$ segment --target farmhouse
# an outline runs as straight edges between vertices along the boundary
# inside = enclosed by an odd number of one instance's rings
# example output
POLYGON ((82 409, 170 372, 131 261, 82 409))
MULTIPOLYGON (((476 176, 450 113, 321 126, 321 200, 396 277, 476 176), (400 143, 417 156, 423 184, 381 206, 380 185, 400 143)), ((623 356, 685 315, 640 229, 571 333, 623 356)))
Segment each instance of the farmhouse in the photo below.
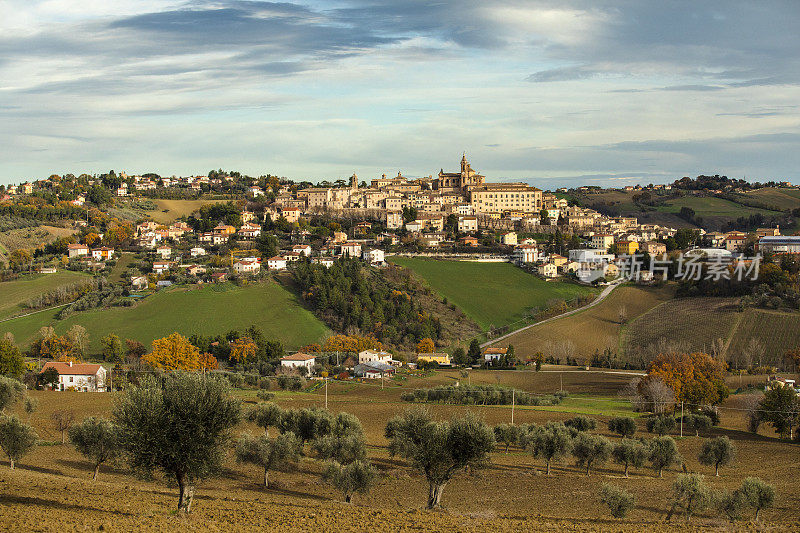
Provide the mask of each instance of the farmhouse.
POLYGON ((161 246, 156 249, 156 254, 161 256, 163 260, 164 259, 169 259, 171 255, 171 248, 168 246, 161 246))
POLYGON ((387 352, 380 350, 365 350, 358 353, 358 361, 360 364, 378 362, 389 364, 392 358, 391 354, 387 352))
POLYGON ((285 270, 287 267, 287 261, 284 257, 280 256, 275 256, 267 260, 267 265, 270 270, 285 270))
POLYGON ((153 271, 158 274, 160 274, 170 269, 172 262, 168 261, 155 261, 153 264, 153 271))
POLYGON ((281 358, 281 366, 287 368, 294 369, 298 369, 301 367, 305 367, 308 371, 309 375, 312 372, 315 365, 315 356, 314 356, 300 352, 298 352, 289 356, 281 358))
POLYGON ((362 259, 367 262, 371 264, 380 264, 384 262, 384 251, 379 249, 369 249, 363 251, 362 255, 362 259))
POLYGON ((96 260, 108 260, 113 256, 114 250, 113 248, 105 247, 106 246, 98 248, 92 250, 92 258, 96 260))
POLYGON ((240 260, 234 263, 233 268, 234 272, 241 274, 242 273, 256 273, 260 271, 260 263, 255 259, 249 258, 240 260))
POLYGON ((68 362, 46 362, 41 372, 53 367, 59 374, 59 379, 56 389, 61 391, 72 390, 83 392, 105 392, 107 386, 106 381, 107 373, 104 367, 98 364, 88 364, 68 362))
POLYGON ((354 373, 356 377, 363 377, 369 379, 379 379, 386 375, 392 375, 396 369, 389 364, 377 361, 374 362, 366 363, 360 363, 354 367, 354 373))
POLYGON ((417 359, 417 363, 426 362, 434 362, 440 365, 445 366, 450 366, 451 362, 449 354, 445 353, 429 353, 425 354, 418 354, 417 359))
POLYGON ((88 246, 80 244, 69 244, 68 247, 68 256, 70 259, 76 257, 85 256, 89 255, 90 251, 88 246))
POLYGON ((499 360, 508 353, 508 348, 488 347, 482 353, 484 362, 499 360))

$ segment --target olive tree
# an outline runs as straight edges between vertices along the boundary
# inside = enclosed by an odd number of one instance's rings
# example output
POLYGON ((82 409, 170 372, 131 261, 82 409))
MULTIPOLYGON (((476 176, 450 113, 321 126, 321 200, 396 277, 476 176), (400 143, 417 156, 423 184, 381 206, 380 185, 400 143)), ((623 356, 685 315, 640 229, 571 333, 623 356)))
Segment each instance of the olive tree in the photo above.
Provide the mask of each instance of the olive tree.
POLYGON ((565 426, 573 428, 578 431, 581 432, 592 430, 596 428, 596 420, 583 415, 578 415, 563 422, 565 426))
POLYGON ((705 484, 703 475, 698 474, 679 474, 673 485, 672 506, 667 516, 667 521, 675 511, 682 511, 687 522, 692 515, 707 508, 712 501, 712 494, 705 484))
POLYGON ((0 412, 3 412, 25 396, 25 385, 17 380, 0 375, 0 412))
POLYGON ((240 402, 230 395, 228 382, 209 374, 174 373, 165 377, 163 383, 153 378, 144 378, 138 387, 128 389, 115 410, 114 420, 120 429, 120 442, 133 469, 140 472, 149 473, 157 470, 175 478, 179 489, 178 511, 190 512, 197 482, 218 472, 231 436, 231 430, 239 422, 241 415, 240 402))
POLYGON ((103 418, 90 417, 83 420, 80 424, 70 427, 68 432, 71 444, 92 463, 94 468, 92 480, 96 480, 99 472, 100 466, 105 463, 114 460, 119 456, 121 451, 119 443, 119 430, 111 421, 103 418))
POLYGON ((572 448, 572 454, 576 458, 578 466, 586 466, 586 475, 589 476, 591 468, 593 465, 605 462, 609 458, 611 451, 611 444, 609 440, 602 436, 581 432, 575 439, 572 448))
POLYGON ((721 436, 716 438, 708 440, 703 444, 699 457, 699 462, 705 466, 715 466, 715 476, 719 476, 719 470, 720 466, 724 466, 733 462, 736 454, 736 449, 734 445, 727 436, 721 436))
POLYGON ((355 493, 364 494, 368 493, 373 483, 375 476, 375 472, 369 462, 362 460, 358 460, 343 466, 335 461, 331 461, 328 465, 322 477, 343 494, 346 503, 350 503, 355 493))
POLYGON ((660 416, 651 417, 647 419, 646 425, 648 432, 658 434, 659 436, 663 436, 673 431, 676 426, 676 422, 673 417, 666 415, 658 415, 660 416))
POLYGON ((16 415, 8 416, 0 415, 0 446, 9 458, 11 471, 15 469, 15 465, 21 458, 35 447, 38 437, 32 427, 20 421, 16 415))
POLYGON ((280 426, 284 410, 273 402, 266 402, 258 405, 247 413, 247 419, 253 422, 260 427, 264 428, 266 434, 268 435, 270 427, 278 427, 280 426))
POLYGON ((235 451, 237 462, 256 465, 264 469, 263 483, 265 488, 269 486, 269 471, 281 465, 298 460, 300 453, 300 442, 292 432, 286 432, 272 439, 265 435, 254 437, 247 434, 240 437, 236 444, 235 451))
POLYGON ((518 444, 521 434, 520 427, 514 424, 503 423, 496 426, 493 429, 496 441, 505 445, 505 453, 508 453, 510 445, 518 444))
POLYGON ((326 434, 330 433, 334 418, 332 414, 326 410, 318 408, 305 408, 301 409, 294 409, 284 410, 278 427, 283 432, 293 432, 301 442, 301 449, 308 442, 326 434))
POLYGON ((756 477, 747 477, 743 482, 739 490, 741 491, 748 506, 756 510, 755 519, 757 522, 761 510, 772 506, 775 499, 775 490, 773 486, 756 477))
POLYGON ((494 434, 490 427, 470 413, 464 416, 444 422, 435 422, 427 410, 418 408, 408 410, 388 421, 385 431, 385 437, 390 441, 389 450, 391 455, 398 455, 409 460, 414 467, 425 474, 429 487, 427 508, 439 508, 442 491, 455 474, 469 467, 478 468, 485 465, 495 445, 494 434))
MULTIPOLYGON (((712 417, 702 414, 688 414, 683 417, 684 428, 689 431, 694 431, 696 436, 699 436, 699 432, 709 430, 713 425, 712 417)), ((679 422, 682 419, 678 418, 679 422)))
POLYGON ((746 498, 739 488, 732 491, 722 491, 716 494, 714 498, 714 504, 718 512, 726 516, 732 522, 741 519, 743 510, 747 505, 746 498))
POLYGON ((614 444, 611 453, 612 458, 616 464, 620 464, 624 466, 624 474, 626 478, 629 477, 628 473, 630 465, 640 469, 645 463, 649 457, 650 451, 647 445, 643 442, 639 440, 625 438, 618 443, 614 444))
POLYGON ((635 497, 625 490, 609 484, 603 484, 600 493, 600 501, 608 506, 613 517, 623 519, 635 505, 635 497))
POLYGON ((366 441, 363 428, 358 418, 349 413, 339 413, 334 420, 328 434, 319 436, 312 442, 312 448, 319 457, 323 459, 333 460, 341 464, 347 464, 357 461, 362 461, 366 459, 366 441))
POLYGON ((544 459, 546 466, 546 475, 550 475, 551 471, 551 461, 563 458, 571 451, 573 440, 572 436, 568 428, 561 423, 557 422, 549 422, 544 426, 533 429, 526 435, 525 440, 526 447, 533 456, 544 459))
POLYGON ((609 432, 610 431, 617 434, 624 438, 628 438, 633 436, 637 429, 636 421, 630 417, 614 417, 609 420, 608 425, 609 432))
POLYGON ((663 470, 674 464, 680 463, 681 459, 677 446, 673 438, 668 436, 661 436, 651 440, 649 444, 650 452, 649 459, 654 469, 658 470, 659 478, 663 477, 663 470))

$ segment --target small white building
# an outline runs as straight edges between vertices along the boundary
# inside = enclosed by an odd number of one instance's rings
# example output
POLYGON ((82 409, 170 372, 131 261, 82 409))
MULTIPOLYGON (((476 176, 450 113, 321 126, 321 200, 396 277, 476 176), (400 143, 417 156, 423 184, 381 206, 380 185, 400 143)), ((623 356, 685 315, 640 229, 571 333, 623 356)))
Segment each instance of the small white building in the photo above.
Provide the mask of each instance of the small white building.
POLYGON ((538 249, 536 245, 526 244, 517 246, 514 250, 513 257, 516 262, 521 263, 535 263, 538 259, 538 249))
POLYGON ((67 362, 46 362, 42 369, 42 372, 50 368, 54 368, 59 374, 59 380, 55 388, 60 391, 71 390, 83 392, 105 392, 107 387, 106 380, 107 372, 103 366, 98 364, 90 364, 67 362))
POLYGON ((358 363, 361 364, 376 362, 379 362, 389 364, 392 359, 392 357, 390 353, 380 350, 365 350, 358 353, 358 363))
POLYGON ((310 257, 312 253, 312 249, 310 245, 305 244, 292 245, 292 252, 302 255, 306 257, 310 257))
POLYGON ((517 233, 515 232, 509 232, 502 235, 502 244, 507 245, 515 246, 518 244, 517 233))
POLYGON ((153 264, 153 270, 156 274, 160 274, 169 270, 172 263, 169 261, 155 261, 153 264))
POLYGON ((284 257, 280 256, 275 256, 267 260, 267 265, 270 270, 286 270, 287 266, 287 261, 284 257))
POLYGON ((380 264, 384 263, 385 257, 384 251, 379 249, 367 249, 362 252, 362 259, 367 262, 371 264, 380 264))
POLYGON ((147 276, 132 276, 131 279, 131 287, 135 290, 142 290, 148 288, 148 281, 147 276))
POLYGON ((171 247, 167 246, 159 246, 156 250, 156 254, 161 256, 163 260, 164 259, 169 259, 171 256, 171 247))
POLYGON ((297 369, 301 367, 307 368, 309 374, 312 372, 315 365, 315 356, 314 356, 300 352, 298 352, 289 356, 281 358, 281 366, 286 368, 297 369))
POLYGON ((206 252, 204 248, 200 247, 193 247, 195 248, 191 248, 190 253, 191 257, 195 257, 202 256, 206 255, 206 252))
POLYGON ((68 257, 71 259, 76 257, 85 256, 89 256, 90 250, 88 246, 81 244, 68 244, 68 257))
POLYGON ((458 231, 461 233, 476 232, 478 229, 478 220, 476 216, 460 216, 458 220, 458 231))
POLYGON ((244 273, 251 274, 256 273, 260 271, 260 264, 257 260, 253 259, 243 259, 234 263, 233 268, 234 272, 241 274, 244 273))

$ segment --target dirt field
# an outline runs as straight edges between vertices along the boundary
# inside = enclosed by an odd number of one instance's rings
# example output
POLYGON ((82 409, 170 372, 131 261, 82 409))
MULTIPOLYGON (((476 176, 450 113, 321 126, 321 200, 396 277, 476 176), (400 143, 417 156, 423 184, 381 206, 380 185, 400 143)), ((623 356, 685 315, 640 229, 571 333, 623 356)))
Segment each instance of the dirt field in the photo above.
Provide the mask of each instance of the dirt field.
MULTIPOLYGON (((17 470, 11 473, 5 461, 0 461, 0 524, 17 531, 110 530, 149 530, 392 531, 493 531, 570 530, 639 531, 647 528, 661 530, 684 527, 681 519, 664 524, 669 488, 677 472, 669 470, 661 480, 648 468, 635 471, 625 480, 618 465, 604 464, 588 477, 569 462, 557 464, 551 477, 542 474, 542 463, 518 449, 494 453, 489 468, 457 476, 444 490, 442 511, 425 512, 425 480, 402 461, 388 456, 382 429, 389 418, 407 406, 398 400, 401 390, 461 379, 452 371, 383 388, 378 385, 338 384, 329 387, 329 409, 355 413, 365 426, 371 459, 380 472, 380 479, 368 496, 357 496, 352 506, 341 502, 341 497, 319 479, 320 464, 307 456, 294 471, 271 473, 272 486, 267 490, 259 486, 259 474, 254 468, 238 466, 230 459, 221 477, 206 481, 199 487, 193 512, 189 517, 175 516, 176 488, 163 480, 141 481, 129 475, 123 466, 102 468, 99 480, 92 484, 89 465, 69 446, 43 445, 24 458, 17 470), (597 493, 604 481, 626 488, 637 496, 637 508, 623 521, 612 519, 598 501, 597 493)), ((762 513, 767 527, 796 531, 800 526, 796 512, 800 496, 793 474, 800 446, 781 442, 768 435, 753 435, 743 432, 741 418, 735 411, 724 411, 723 428, 711 434, 726 434, 735 441, 739 454, 735 465, 714 478, 712 469, 698 465, 696 457, 703 438, 691 436, 678 440, 688 470, 706 474, 706 482, 715 489, 736 487, 746 475, 757 475, 774 484, 779 495, 774 508, 762 513)), ((31 421, 44 441, 60 440, 50 423, 50 414, 57 409, 73 409, 79 419, 92 414, 110 414, 114 394, 66 393, 34 391, 41 404, 31 421)), ((593 373, 563 372, 564 387, 576 396, 609 401, 630 376, 593 373)), ((500 381, 538 392, 552 391, 560 385, 559 372, 503 373, 475 372, 472 382, 492 382, 499 373, 500 381)), ((324 388, 312 393, 278 393, 277 402, 285 407, 324 406, 324 388)), ((516 408, 516 423, 565 419, 573 414, 532 408, 516 408)), ((474 411, 492 425, 510 420, 510 407, 472 407, 474 411)), ((693 519, 691 527, 727 528, 725 523, 709 511, 693 519)), ((446 418, 469 408, 431 405, 435 416, 446 418)), ((249 408, 254 392, 239 391, 249 408)), ((598 432, 605 434, 605 416, 598 416, 598 432)), ((733 397, 726 405, 735 406, 742 397, 733 397)), ((244 423, 240 431, 258 431, 244 423)))

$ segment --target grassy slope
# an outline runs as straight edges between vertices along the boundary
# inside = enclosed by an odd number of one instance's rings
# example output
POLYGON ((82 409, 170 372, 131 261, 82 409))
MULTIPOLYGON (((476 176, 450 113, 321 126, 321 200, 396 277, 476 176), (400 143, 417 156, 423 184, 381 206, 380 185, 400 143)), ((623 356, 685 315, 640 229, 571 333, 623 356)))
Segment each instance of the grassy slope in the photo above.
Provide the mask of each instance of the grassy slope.
POLYGON ((210 286, 197 290, 175 289, 154 294, 132 308, 120 307, 79 313, 61 321, 55 319, 55 312, 44 312, 3 323, 0 330, 13 332, 19 344, 26 345, 35 337, 39 328, 46 325, 53 325, 58 333, 66 332, 73 324, 80 324, 88 329, 92 351, 99 351, 99 340, 111 331, 123 338, 134 338, 148 345, 152 340, 177 331, 183 334, 221 334, 233 329, 243 329, 254 324, 262 329, 267 337, 280 339, 287 347, 296 347, 320 339, 328 330, 311 312, 301 306, 294 295, 273 281, 241 287, 230 285, 210 286))
POLYGON ((515 353, 524 356, 530 355, 538 351, 546 352, 548 343, 557 343, 567 339, 575 343, 576 356, 590 356, 596 349, 601 351, 607 347, 617 348, 621 327, 618 316, 620 308, 624 306, 629 320, 633 319, 672 297, 673 287, 650 288, 626 285, 615 289, 607 298, 597 305, 582 312, 535 327, 528 329, 502 341, 503 345, 512 344, 515 348, 515 353))
POLYGON ((83 274, 66 270, 61 270, 53 274, 35 274, 28 276, 24 276, 17 280, 0 283, 0 319, 26 312, 26 310, 21 304, 34 296, 51 291, 61 286, 68 285, 87 278, 87 276, 83 274))
POLYGON ((179 200, 160 199, 154 200, 158 206, 158 210, 145 212, 155 221, 162 223, 170 223, 183 216, 187 216, 201 207, 202 205, 223 202, 228 200, 179 200))
POLYGON ((401 257, 394 257, 389 260, 399 265, 410 268, 443 297, 455 304, 484 329, 506 325, 521 319, 532 307, 546 307, 548 300, 555 298, 569 300, 586 293, 592 289, 565 282, 546 282, 508 263, 480 263, 453 261, 442 261, 401 257))

